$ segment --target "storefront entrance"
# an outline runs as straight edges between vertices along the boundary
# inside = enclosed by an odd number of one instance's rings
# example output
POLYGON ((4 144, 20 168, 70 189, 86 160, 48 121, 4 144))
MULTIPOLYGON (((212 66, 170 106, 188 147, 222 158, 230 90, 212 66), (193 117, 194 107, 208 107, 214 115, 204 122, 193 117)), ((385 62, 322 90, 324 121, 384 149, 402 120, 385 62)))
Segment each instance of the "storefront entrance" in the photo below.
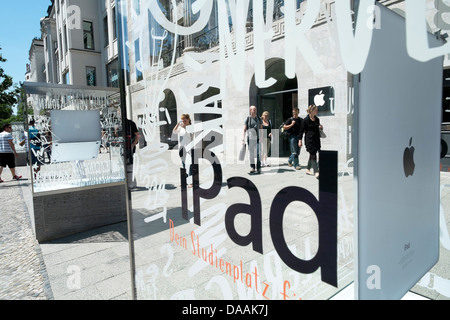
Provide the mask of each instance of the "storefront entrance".
MULTIPOLYGON (((297 78, 289 79, 285 76, 285 63, 283 59, 273 59, 266 62, 266 78, 273 78, 278 81, 271 87, 262 89, 257 88, 255 82, 252 80, 252 85, 251 92, 256 92, 257 97, 256 102, 257 103, 258 115, 261 116, 264 111, 268 111, 269 113, 272 124, 273 130, 277 130, 286 120, 292 116, 292 108, 298 106, 298 85, 297 78)), ((289 145, 287 139, 281 135, 279 135, 279 157, 285 157, 290 155, 289 145)))

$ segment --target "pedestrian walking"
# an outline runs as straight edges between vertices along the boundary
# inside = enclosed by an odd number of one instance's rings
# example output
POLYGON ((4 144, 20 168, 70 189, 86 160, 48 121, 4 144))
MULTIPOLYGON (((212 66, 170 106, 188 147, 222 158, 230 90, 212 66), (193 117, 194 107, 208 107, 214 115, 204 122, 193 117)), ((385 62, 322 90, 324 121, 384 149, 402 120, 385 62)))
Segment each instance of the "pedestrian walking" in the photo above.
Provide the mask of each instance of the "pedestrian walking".
POLYGON ((299 143, 299 147, 303 146, 302 145, 302 139, 304 135, 306 149, 310 155, 309 158, 306 174, 313 175, 310 169, 314 169, 314 174, 318 179, 319 173, 317 161, 317 153, 321 150, 320 130, 323 130, 323 126, 320 124, 320 120, 317 116, 318 112, 318 108, 314 105, 310 105, 307 110, 308 114, 303 121, 303 128, 300 137, 299 143))
POLYGON ((136 147, 139 141, 140 135, 136 123, 132 120, 126 118, 124 127, 125 131, 125 136, 126 140, 125 143, 127 164, 127 168, 128 188, 131 190, 137 188, 136 180, 133 173, 134 167, 134 155, 136 152, 136 147))
POLYGON ((126 149, 127 165, 133 165, 134 157, 135 152, 136 154, 136 147, 139 141, 140 135, 137 126, 135 122, 129 119, 126 119, 125 126, 126 145, 126 149))
POLYGON ((11 124, 5 124, 2 129, 4 130, 0 133, 0 183, 5 182, 1 178, 2 173, 4 168, 9 167, 14 180, 19 180, 23 176, 18 176, 15 169, 16 167, 15 163, 15 159, 18 155, 15 149, 12 134, 12 128, 11 124))
POLYGON ((24 147, 25 148, 26 158, 26 163, 29 164, 29 145, 28 136, 28 132, 24 130, 22 136, 21 135, 21 140, 19 144, 19 145, 24 147))
POLYGON ((299 117, 299 113, 298 108, 294 107, 292 110, 292 117, 286 120, 283 127, 288 134, 289 143, 291 154, 288 160, 288 164, 291 168, 292 166, 297 170, 301 169, 299 162, 299 157, 301 149, 301 145, 299 144, 300 136, 302 128, 302 118, 299 117))
MULTIPOLYGON (((179 156, 181 160, 183 169, 186 169, 186 164, 188 160, 189 160, 190 164, 189 166, 188 177, 192 177, 192 161, 190 161, 188 157, 192 157, 191 149, 190 145, 193 140, 193 133, 188 133, 187 128, 188 126, 193 125, 189 114, 182 114, 180 119, 181 119, 173 129, 173 134, 178 134, 178 144, 179 156)), ((191 188, 193 187, 193 183, 189 183, 187 187, 191 188)))
POLYGON ((252 174, 261 174, 260 145, 260 136, 262 128, 262 123, 261 119, 257 116, 257 109, 255 106, 251 106, 249 110, 249 115, 244 123, 244 134, 242 142, 244 145, 245 141, 245 137, 247 136, 247 142, 249 154, 250 165, 251 169, 249 173, 252 174))
POLYGON ((262 127, 263 131, 261 145, 261 163, 262 167, 269 166, 268 160, 271 144, 272 132, 271 134, 272 127, 272 123, 269 117, 269 113, 268 111, 264 111, 261 117, 262 121, 262 127))
POLYGON ((29 143, 31 158, 31 162, 34 173, 35 179, 37 174, 40 170, 41 166, 43 163, 43 155, 41 152, 41 146, 42 144, 40 132, 35 126, 35 120, 30 120, 29 124, 28 135, 29 143))

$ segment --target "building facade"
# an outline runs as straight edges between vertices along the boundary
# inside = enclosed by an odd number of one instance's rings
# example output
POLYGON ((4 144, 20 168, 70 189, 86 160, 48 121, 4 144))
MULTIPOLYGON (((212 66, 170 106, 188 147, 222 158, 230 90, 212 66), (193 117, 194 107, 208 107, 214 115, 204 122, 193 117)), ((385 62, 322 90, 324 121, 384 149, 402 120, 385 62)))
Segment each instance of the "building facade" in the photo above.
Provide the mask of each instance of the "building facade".
MULTIPOLYGON (((299 108, 301 117, 305 116, 308 105, 313 103, 314 96, 322 92, 326 100, 319 112, 324 125, 330 133, 324 147, 333 149, 345 147, 341 154, 343 163, 353 158, 351 149, 353 126, 349 116, 352 112, 353 78, 344 68, 340 57, 337 36, 332 26, 334 10, 334 1, 322 1, 321 13, 309 32, 308 37, 315 40, 312 46, 326 72, 319 74, 314 71, 310 63, 299 53, 294 69, 291 73, 296 77, 288 78, 284 69, 287 46, 285 31, 285 18, 282 9, 284 1, 275 1, 272 13, 273 31, 270 41, 266 41, 264 45, 270 48, 264 59, 264 73, 267 79, 277 79, 274 85, 261 87, 257 85, 261 65, 258 54, 262 49, 255 46, 256 35, 253 30, 252 5, 249 9, 245 36, 245 45, 246 63, 238 65, 243 71, 239 73, 243 85, 237 89, 232 80, 228 81, 226 98, 219 99, 219 105, 227 105, 227 111, 232 117, 223 114, 225 128, 240 130, 243 123, 237 119, 245 119, 250 105, 257 105, 259 116, 265 111, 269 112, 274 128, 278 128, 290 115, 293 105, 299 108), (341 124, 348 121, 347 127, 343 132, 341 124)), ((160 107, 167 108, 172 124, 161 128, 161 141, 168 141, 177 118, 184 113, 181 94, 182 89, 191 75, 185 68, 184 55, 187 52, 219 54, 225 48, 220 46, 218 4, 214 1, 211 18, 203 29, 187 36, 180 34, 175 41, 174 34, 166 32, 151 15, 142 21, 141 12, 149 9, 143 7, 143 1, 136 0, 127 2, 128 19, 126 40, 129 51, 127 58, 129 78, 127 82, 129 97, 133 102, 133 107, 127 111, 136 122, 145 117, 146 98, 150 87, 156 86, 155 75, 162 76, 167 75, 165 97, 160 107), (151 39, 147 45, 142 43, 146 36, 151 39), (148 30, 143 30, 142 24, 146 24, 148 30), (164 35, 164 40, 155 40, 164 35), (134 14, 140 19, 132 19, 134 14)), ((170 1, 160 1, 163 12, 170 21, 177 19, 179 26, 191 26, 198 17, 191 14, 191 1, 177 1, 177 7, 173 8, 170 1)), ((429 11, 428 26, 430 32, 444 32, 450 28, 440 13, 446 6, 440 1, 436 1, 437 9, 429 11)), ((401 0, 384 0, 379 2, 400 14, 405 15, 405 2, 401 0)), ((296 24, 300 23, 301 18, 307 9, 307 1, 296 1, 296 24)), ((211 87, 208 91, 197 97, 191 103, 207 99, 219 93, 218 88, 211 87)), ((210 74, 220 75, 222 69, 217 58, 211 66, 210 74)), ((285 156, 289 154, 289 147, 281 141, 278 155, 285 156)), ((449 102, 443 98, 443 122, 447 122, 448 113, 444 112, 449 102)), ((240 36, 233 33, 236 26, 229 15, 228 20, 231 30, 231 37, 240 36)), ((196 115, 199 122, 211 119, 211 115, 196 115)), ((266 15, 266 1, 263 1, 263 10, 266 15)), ((450 64, 446 58, 444 68, 450 64)), ((227 69, 236 67, 230 64, 227 69)), ((428 1, 430 8, 433 1, 428 1)))
MULTIPOLYGON (((115 1, 54 0, 48 9, 47 16, 41 19, 42 43, 33 42, 30 53, 30 61, 27 77, 30 81, 87 86, 119 87, 119 68, 116 13, 115 1), (42 66, 42 54, 45 60, 42 66)), ((283 10, 284 0, 275 1, 272 13, 273 28, 274 32, 270 46, 270 56, 265 57, 265 72, 268 78, 272 77, 278 81, 271 87, 259 89, 256 84, 254 59, 250 58, 245 70, 246 84, 247 89, 245 93, 229 94, 235 98, 232 104, 236 106, 257 105, 260 114, 269 110, 274 127, 278 127, 288 116, 293 105, 299 107, 301 115, 305 115, 306 107, 311 101, 310 95, 321 91, 328 96, 324 112, 327 127, 334 131, 332 118, 340 123, 344 116, 341 111, 350 110, 352 80, 340 65, 338 49, 333 41, 328 41, 334 37, 325 13, 329 13, 328 20, 331 19, 333 1, 324 1, 321 15, 310 32, 320 40, 315 45, 328 73, 318 77, 305 62, 297 63, 294 79, 282 78, 285 53, 285 23, 283 10), (242 101, 235 100, 243 94, 242 101)), ((183 56, 185 52, 219 52, 219 20, 217 16, 217 3, 214 2, 213 14, 210 18, 205 28, 191 35, 179 35, 175 43, 172 33, 167 35, 163 42, 150 44, 147 49, 155 51, 149 54, 139 52, 147 48, 137 40, 130 44, 133 48, 125 59, 129 65, 126 85, 129 93, 129 100, 139 101, 155 70, 149 63, 141 63, 141 55, 146 55, 147 60, 156 61, 160 53, 161 56, 157 71, 162 73, 172 71, 167 89, 167 96, 164 104, 168 106, 169 114, 175 118, 182 113, 181 107, 175 103, 180 100, 173 88, 180 88, 179 83, 184 83, 183 76, 188 76, 183 64, 183 56)), ((191 13, 191 1, 177 1, 177 8, 171 8, 171 1, 159 1, 168 19, 177 16, 179 26, 187 26, 195 22, 196 16, 191 13)), ((245 49, 251 57, 255 53, 252 12, 250 7, 246 26, 245 49)), ((443 31, 450 28, 443 17, 431 11, 428 22, 430 32, 443 31)), ((387 0, 380 2, 400 13, 404 12, 404 1, 387 0)), ((149 32, 153 31, 162 34, 163 30, 156 20, 150 15, 146 22, 149 32)), ((139 102, 127 112, 136 120, 143 117, 142 104, 139 102)), ((134 11, 139 16, 141 9, 141 0, 128 1, 128 12, 134 11)), ((296 0, 298 22, 306 9, 306 1, 296 0)), ((127 21, 128 38, 138 38, 133 34, 134 22, 130 15, 127 21)), ((349 131, 340 135, 339 139, 347 139, 347 159, 351 158, 349 131)), ((162 141, 167 141, 172 128, 168 126, 161 134, 162 141)), ((443 115, 443 122, 447 122, 448 101, 444 98, 443 115)), ((286 155, 288 147, 281 146, 280 155, 286 155)), ((437 1, 438 8, 446 8, 444 3, 437 1)), ((239 110, 242 118, 246 115, 246 110, 239 110)), ((266 1, 263 1, 263 10, 266 10, 266 1)), ((228 17, 229 23, 232 27, 232 18, 228 17)), ((449 64, 446 58, 445 67, 449 64)), ((331 137, 339 136, 331 133, 331 137)), ((330 138, 327 142, 333 143, 330 138)), ((348 130, 352 130, 350 124, 348 130)))
POLYGON ((44 50, 45 63, 44 70, 46 83, 104 87, 118 87, 118 50, 115 24, 115 1, 86 1, 57 0, 52 2, 47 11, 47 15, 41 19, 41 31, 44 50))
POLYGON ((30 63, 27 66, 26 81, 39 82, 46 82, 45 76, 46 70, 45 64, 44 47, 44 42, 40 39, 33 39, 30 49, 29 54, 29 59, 30 63))
MULTIPOLYGON (((292 50, 285 37, 286 23, 283 11, 284 1, 274 1, 274 7, 271 13, 271 26, 273 31, 270 40, 261 44, 254 31, 253 11, 255 7, 250 6, 244 33, 237 34, 237 27, 229 14, 227 19, 233 39, 239 36, 245 37, 245 63, 233 66, 233 59, 227 67, 226 94, 212 86, 200 95, 192 98, 189 103, 194 104, 209 100, 206 104, 212 107, 216 102, 224 113, 214 115, 206 113, 194 115, 194 122, 203 122, 219 117, 223 119, 223 126, 240 136, 244 120, 248 114, 249 105, 257 106, 259 116, 265 111, 269 112, 273 127, 277 128, 292 115, 292 107, 299 107, 301 117, 305 117, 308 105, 313 103, 314 96, 322 92, 326 97, 319 113, 322 123, 329 133, 324 148, 341 149, 342 164, 352 159, 351 138, 353 128, 350 117, 352 110, 352 78, 343 67, 339 55, 334 32, 327 20, 331 19, 334 1, 323 1, 320 15, 312 27, 309 37, 316 40, 313 46, 326 72, 321 74, 315 73, 309 62, 300 54, 296 53, 294 70, 288 71, 293 77, 286 77, 285 60, 287 50, 292 50), (240 83, 238 89, 232 74, 239 69, 240 83), (261 59, 259 55, 263 46, 270 49, 266 51, 266 56, 261 59), (274 81, 268 86, 269 81, 261 81, 261 74, 274 81), (346 129, 342 132, 342 123, 347 123, 346 129), (210 100, 215 96, 217 101, 210 100)), ((225 43, 226 39, 220 39, 218 9, 214 1, 213 13, 204 29, 187 36, 179 35, 176 41, 169 32, 162 42, 155 39, 163 34, 163 30, 153 18, 148 19, 148 33, 154 32, 156 34, 148 45, 150 52, 156 52, 144 56, 147 44, 143 44, 145 33, 138 34, 136 31, 142 22, 138 19, 133 20, 131 12, 138 14, 145 9, 140 7, 141 3, 137 0, 128 2, 127 42, 131 44, 129 59, 129 90, 133 106, 131 113, 134 120, 141 123, 149 111, 144 109, 149 105, 146 101, 150 88, 158 85, 155 74, 161 78, 168 77, 164 83, 165 97, 160 107, 168 109, 171 125, 161 127, 161 141, 167 142, 178 117, 184 113, 190 113, 182 96, 192 74, 185 68, 184 57, 185 52, 205 53, 218 55, 228 48, 219 45, 225 43), (159 62, 157 53, 162 54, 159 62)), ((170 1, 165 1, 164 12, 171 21, 177 19, 180 25, 189 26, 195 18, 189 16, 191 1, 179 1, 177 8, 171 8, 170 1)), ((296 1, 295 21, 297 25, 307 9, 307 1, 296 1)), ((288 142, 280 138, 278 150, 272 149, 273 154, 284 157, 290 154, 288 142)), ((212 58, 212 63, 207 73, 220 77, 224 69, 218 62, 218 58, 212 58)), ((266 15, 266 0, 261 8, 266 15)))

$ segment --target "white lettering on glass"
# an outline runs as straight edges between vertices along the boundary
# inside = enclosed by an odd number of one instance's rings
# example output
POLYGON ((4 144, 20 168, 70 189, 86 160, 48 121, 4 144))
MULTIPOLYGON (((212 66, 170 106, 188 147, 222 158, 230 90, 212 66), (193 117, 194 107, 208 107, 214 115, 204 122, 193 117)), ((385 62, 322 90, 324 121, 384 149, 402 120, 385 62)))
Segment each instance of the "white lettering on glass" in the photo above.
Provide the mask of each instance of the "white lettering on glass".
POLYGON ((376 290, 381 289, 381 270, 379 266, 375 265, 372 265, 367 268, 367 274, 370 275, 367 280, 366 284, 368 289, 371 290, 378 289, 376 290))
POLYGON ((254 41, 255 67, 255 72, 256 86, 260 88, 265 88, 270 87, 276 83, 275 78, 265 79, 266 61, 266 54, 270 49, 270 45, 274 32, 272 27, 273 17, 274 0, 268 0, 266 5, 267 7, 266 22, 264 22, 263 5, 262 1, 253 1, 254 19, 254 35, 255 39, 254 41))
POLYGON ((239 1, 233 0, 218 0, 218 11, 220 48, 221 62, 221 94, 225 97, 227 93, 227 86, 228 72, 229 70, 237 90, 242 91, 245 89, 245 65, 246 61, 245 56, 245 48, 246 24, 249 5, 249 0, 243 0, 239 1), (234 29, 235 38, 233 47, 233 43, 229 25, 228 10, 227 2, 228 3, 234 29))
MULTIPOLYGON (((168 31, 175 34, 183 35, 190 35, 202 31, 208 22, 211 15, 212 10, 213 6, 213 0, 198 0, 192 3, 192 8, 193 14, 200 12, 200 14, 196 22, 192 26, 184 27, 186 26, 181 26, 168 20, 163 13, 160 8, 158 0, 141 1, 148 4, 148 8, 155 19, 160 25, 168 31)), ((176 8, 176 3, 171 5, 176 8)))
POLYGON ((345 67, 351 74, 358 74, 363 70, 369 53, 370 47, 372 40, 373 28, 367 28, 367 21, 374 21, 375 16, 373 8, 374 0, 360 0, 359 5, 358 14, 356 22, 356 29, 354 33, 350 2, 351 1, 336 1, 335 3, 337 19, 336 18, 339 40, 339 44, 342 60, 345 67))
MULTIPOLYGON (((213 120, 196 123, 190 129, 190 133, 198 133, 192 145, 201 142, 208 133, 215 131, 222 135, 223 111, 218 106, 218 101, 225 97, 230 75, 236 89, 241 91, 245 89, 245 73, 246 61, 245 44, 247 16, 250 1, 230 1, 218 0, 219 33, 220 39, 220 53, 184 53, 184 66, 186 71, 192 73, 189 81, 180 85, 178 98, 183 110, 195 115, 216 113, 220 118, 213 120), (220 94, 193 104, 192 97, 205 93, 210 88, 220 88, 220 94), (212 63, 220 62, 220 77, 210 72, 212 63), (233 33, 229 30, 232 21, 233 33)), ((362 0, 357 13, 357 24, 353 26, 350 1, 335 1, 336 11, 335 20, 343 65, 352 74, 358 74, 364 67, 370 48, 373 30, 381 28, 378 7, 374 6, 374 1, 362 0)), ((295 1, 285 1, 285 45, 286 75, 290 78, 295 77, 298 53, 302 55, 305 61, 315 73, 325 72, 325 68, 307 35, 308 30, 312 29, 321 10, 320 0, 310 0, 304 4, 308 7, 298 26, 295 1)), ((253 1, 254 61, 255 81, 259 88, 270 87, 277 81, 272 78, 266 79, 265 61, 270 55, 270 44, 273 38, 272 21, 274 0, 267 0, 266 21, 263 15, 264 9, 262 1, 253 1)), ((192 13, 200 13, 193 25, 184 27, 168 20, 161 11, 158 0, 148 0, 145 7, 166 30, 158 37, 152 29, 152 39, 162 42, 167 40, 167 32, 184 35, 190 35, 202 31, 211 15, 213 0, 193 0, 192 13)), ((159 119, 158 105, 163 95, 160 91, 164 89, 166 79, 149 83, 145 79, 146 103, 145 116, 140 126, 146 133, 146 141, 158 144, 158 129, 167 123, 159 119)), ((297 273, 293 273, 297 281, 286 286, 285 278, 279 270, 280 261, 274 252, 264 255, 265 262, 264 271, 265 277, 271 285, 266 287, 259 281, 259 298, 278 297, 280 292, 287 288, 295 288, 299 282, 297 273)), ((223 224, 215 220, 210 224, 205 224, 196 231, 199 236, 198 241, 206 251, 211 245, 217 250, 211 252, 219 259, 225 254, 226 248, 220 248, 226 235, 223 228, 223 224)), ((148 182, 147 187, 154 191, 145 204, 151 208, 163 207, 166 201, 164 190, 165 180, 148 176, 143 179, 148 182)), ((231 286, 224 276, 218 276, 211 279, 206 286, 207 291, 213 288, 213 284, 219 286, 225 298, 231 297, 231 286)), ((367 285, 374 290, 381 287, 381 272, 377 266, 372 266, 367 270, 368 276, 367 285)), ((426 7, 420 7, 426 0, 420 0, 418 7, 408 0, 407 5, 416 6, 408 11, 409 27, 418 16, 425 21, 426 7)), ((418 51, 425 49, 425 53, 433 57, 439 51, 432 51, 425 42, 420 41, 409 50, 411 57, 423 55, 418 51)), ((339 253, 344 258, 350 256, 353 251, 353 245, 350 240, 340 243, 339 253)), ((205 261, 198 261, 190 266, 188 276, 193 277, 205 269, 205 261)), ((408 43, 426 35, 426 25, 419 24, 417 28, 420 33, 413 32, 408 38, 408 43)), ((149 59, 150 51, 146 52, 142 45, 140 60, 136 62, 142 72, 147 70, 141 65, 144 61, 152 61, 154 55, 149 59)), ((172 253, 167 245, 162 251, 171 255, 162 275, 167 278, 171 273, 172 253)), ((154 173, 160 163, 154 161, 151 166, 138 168, 136 173, 154 173)), ((223 216, 222 203, 210 209, 214 218, 223 216)), ((351 227, 344 201, 339 218, 351 227)), ((237 282, 239 296, 251 297, 251 292, 246 292, 243 283, 237 282)), ((148 148, 140 151, 141 158, 155 154, 155 149, 148 148)), ((184 290, 172 296, 194 296, 195 290, 184 290)), ((149 34, 134 34, 141 45, 149 34)), ((438 55, 448 53, 450 49, 442 45, 438 55)), ((166 207, 161 214, 155 217, 165 220, 166 207)), ((161 70, 161 59, 150 66, 158 65, 157 71, 161 70)), ((350 102, 347 106, 349 114, 353 112, 350 102)), ((240 280, 251 282, 252 278, 241 278, 240 280)), ((163 75, 158 73, 154 79, 158 79, 163 75)), ((141 18, 145 21, 148 11, 141 18)), ((208 214, 208 210, 203 210, 202 215, 208 214)), ((147 223, 156 221, 151 217, 147 223)), ((156 280, 152 284, 156 290, 156 280)))
POLYGON ((428 41, 429 34, 427 28, 427 22, 426 18, 428 1, 424 0, 406 0, 405 10, 406 12, 407 46, 408 54, 414 59, 423 62, 429 61, 433 59, 450 53, 450 42, 434 48, 430 48, 428 41))
POLYGON ((295 78, 296 62, 296 58, 297 50, 299 50, 308 64, 315 73, 323 73, 325 68, 319 59, 311 44, 306 36, 306 32, 312 28, 321 9, 320 0, 309 0, 307 3, 307 9, 299 26, 296 25, 296 5, 295 1, 287 1, 285 5, 285 50, 286 76, 290 79, 295 78))

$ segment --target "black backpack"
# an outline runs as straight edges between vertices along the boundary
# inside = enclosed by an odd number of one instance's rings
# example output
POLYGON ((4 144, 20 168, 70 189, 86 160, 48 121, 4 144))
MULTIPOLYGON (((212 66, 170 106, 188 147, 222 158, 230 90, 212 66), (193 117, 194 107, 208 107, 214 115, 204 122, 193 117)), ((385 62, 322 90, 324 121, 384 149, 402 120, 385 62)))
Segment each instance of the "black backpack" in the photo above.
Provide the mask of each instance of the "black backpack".
MULTIPOLYGON (((286 130, 284 128, 284 126, 286 122, 284 122, 280 125, 279 129, 281 138, 282 137, 286 137, 286 138, 291 134, 286 130)), ((291 118, 290 118, 291 120, 293 119, 291 118)))
MULTIPOLYGON (((256 131, 258 139, 259 137, 259 127, 261 123, 261 120, 259 116, 256 117, 257 121, 257 126, 256 131)), ((251 129, 249 125, 250 123, 250 117, 248 117, 246 122, 247 128, 247 132, 250 128, 251 129)))

